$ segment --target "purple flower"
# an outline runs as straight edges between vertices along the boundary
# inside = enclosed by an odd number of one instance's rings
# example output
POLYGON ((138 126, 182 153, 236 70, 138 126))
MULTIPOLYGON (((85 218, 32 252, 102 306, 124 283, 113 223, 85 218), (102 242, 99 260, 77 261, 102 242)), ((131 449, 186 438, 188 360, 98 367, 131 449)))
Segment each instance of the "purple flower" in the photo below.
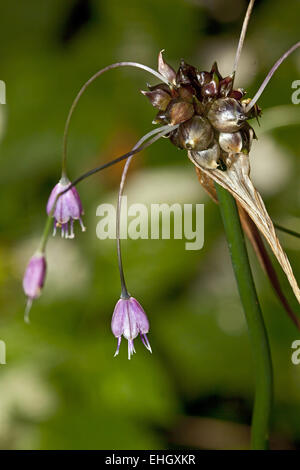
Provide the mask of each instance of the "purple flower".
POLYGON ((28 299, 27 304, 25 311, 25 316, 24 318, 27 323, 29 323, 29 312, 31 308, 32 301, 38 297, 44 284, 46 273, 46 261, 45 257, 43 253, 37 253, 33 256, 32 256, 27 265, 23 279, 23 289, 28 299))
MULTIPOLYGON (((71 189, 57 199, 53 214, 54 220, 54 236, 56 233, 56 228, 60 226, 62 237, 69 238, 74 238, 73 224, 74 220, 79 220, 83 232, 86 231, 81 218, 83 210, 79 195, 75 187, 72 187, 71 189), (69 225, 70 227, 70 234, 69 231, 69 225)), ((53 189, 48 200, 47 207, 47 213, 50 214, 58 194, 67 189, 71 182, 66 177, 62 177, 58 184, 53 189)))
POLYGON ((31 257, 28 263, 23 279, 23 288, 25 293, 28 298, 32 300, 37 298, 40 294, 40 292, 44 284, 45 277, 46 273, 46 260, 44 254, 38 253, 31 257))
POLYGON ((128 341, 128 358, 129 360, 135 351, 133 340, 140 334, 142 342, 147 349, 152 352, 148 339, 146 335, 149 330, 149 323, 145 312, 142 307, 136 299, 132 297, 125 299, 120 298, 115 307, 111 324, 112 331, 114 335, 118 340, 117 350, 116 351, 115 356, 119 354, 119 350, 121 341, 122 334, 128 341))

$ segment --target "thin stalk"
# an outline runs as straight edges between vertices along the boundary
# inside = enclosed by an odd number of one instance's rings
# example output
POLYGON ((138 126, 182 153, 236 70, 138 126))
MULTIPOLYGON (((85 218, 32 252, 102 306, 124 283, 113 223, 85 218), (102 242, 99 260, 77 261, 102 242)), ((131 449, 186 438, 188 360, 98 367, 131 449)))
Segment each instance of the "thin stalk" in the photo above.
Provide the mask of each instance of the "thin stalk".
POLYGON ((133 67, 141 69, 146 71, 150 73, 160 80, 168 84, 168 81, 159 73, 146 65, 134 62, 120 62, 109 65, 98 71, 86 81, 80 89, 75 98, 71 106, 66 120, 63 139, 63 144, 62 167, 62 176, 66 176, 67 164, 67 145, 69 129, 71 118, 76 107, 81 97, 85 91, 89 86, 93 82, 104 73, 110 70, 115 69, 121 67, 133 67))
POLYGON ((232 74, 234 78, 236 73, 236 72, 239 61, 241 54, 245 38, 247 30, 251 15, 255 0, 250 0, 246 13, 243 24, 239 40, 238 47, 236 53, 232 74))
POLYGON ((268 449, 268 439, 273 397, 273 377, 272 362, 267 333, 255 287, 241 225, 235 200, 225 189, 215 183, 221 213, 234 271, 241 301, 245 314, 248 326, 256 375, 255 398, 252 420, 251 441, 251 445, 252 449, 268 449))
MULTIPOLYGON (((121 297, 125 299, 129 298, 130 296, 127 289, 124 272, 122 258, 121 244, 120 235, 121 211, 122 197, 125 183, 130 164, 132 159, 134 155, 132 154, 126 161, 123 170, 120 183, 118 197, 116 216, 116 233, 117 249, 118 265, 120 277, 121 285, 121 297)), ((151 137, 158 134, 161 136, 165 134, 170 132, 178 127, 178 125, 172 126, 167 125, 154 129, 142 137, 133 148, 132 151, 133 152, 140 148, 145 141, 151 137)))

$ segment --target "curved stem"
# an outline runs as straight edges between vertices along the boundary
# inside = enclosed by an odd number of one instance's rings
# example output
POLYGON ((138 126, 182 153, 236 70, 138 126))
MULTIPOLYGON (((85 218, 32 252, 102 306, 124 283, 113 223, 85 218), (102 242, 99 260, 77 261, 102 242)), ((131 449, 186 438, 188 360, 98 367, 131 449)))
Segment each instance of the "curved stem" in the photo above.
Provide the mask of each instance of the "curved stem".
POLYGON ((130 296, 127 289, 125 279, 123 267, 121 248, 120 235, 121 211, 122 196, 125 182, 128 170, 133 156, 130 156, 127 160, 124 166, 123 170, 119 189, 116 216, 116 233, 117 249, 118 263, 121 285, 121 298, 129 298, 130 296))
MULTIPOLYGON (((116 234, 117 248, 118 264, 120 276, 121 286, 121 297, 125 299, 130 297, 127 290, 124 273, 122 259, 121 247, 120 234, 121 210, 122 197, 125 183, 130 164, 133 157, 132 154, 127 160, 124 166, 123 170, 119 189, 116 216, 116 234)), ((154 129, 142 137, 133 148, 132 151, 134 151, 142 145, 146 140, 154 135, 164 133, 168 133, 178 127, 178 125, 174 126, 166 125, 159 128, 154 129)))
POLYGON ((236 53, 232 74, 234 78, 237 68, 238 64, 241 54, 246 34, 249 22, 254 4, 255 0, 250 0, 246 13, 243 24, 239 40, 238 47, 236 53))
POLYGON ((105 72, 117 68, 127 66, 138 68, 146 71, 157 77, 160 80, 168 84, 168 82, 161 74, 149 67, 145 65, 134 62, 129 62, 120 62, 109 65, 102 69, 98 71, 91 77, 86 81, 77 94, 70 108, 67 118, 64 131, 63 142, 62 170, 62 176, 66 176, 67 156, 67 142, 70 123, 71 118, 74 111, 81 97, 90 84, 93 82, 105 72))
POLYGON ((299 233, 295 231, 284 227, 278 224, 274 223, 274 227, 278 230, 288 234, 297 238, 300 238, 300 233, 299 233))
POLYGON ((258 299, 250 266, 243 233, 236 204, 234 198, 223 188, 215 183, 223 222, 239 292, 246 318, 252 347, 253 360, 255 367, 256 376, 255 397, 254 408, 252 418, 252 428, 251 439, 252 449, 266 449, 268 446, 268 440, 270 420, 273 398, 273 373, 271 356, 267 333, 258 299))
POLYGON ((260 97, 270 80, 276 71, 286 58, 294 51, 299 47, 300 47, 300 41, 295 44, 287 51, 281 56, 273 66, 262 83, 254 97, 252 99, 246 107, 245 112, 248 113, 255 104, 260 97))

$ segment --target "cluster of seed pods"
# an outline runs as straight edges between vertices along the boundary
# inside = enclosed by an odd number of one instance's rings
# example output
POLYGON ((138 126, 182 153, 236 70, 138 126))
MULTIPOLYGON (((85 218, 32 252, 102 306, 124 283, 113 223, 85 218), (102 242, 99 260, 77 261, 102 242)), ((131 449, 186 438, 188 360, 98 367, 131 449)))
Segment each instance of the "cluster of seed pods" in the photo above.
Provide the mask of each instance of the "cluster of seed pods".
POLYGON ((153 122, 174 125, 179 124, 179 127, 168 135, 172 143, 179 148, 188 150, 191 158, 204 167, 211 169, 218 169, 226 171, 228 154, 249 153, 251 142, 255 134, 247 120, 260 115, 260 110, 256 105, 248 114, 245 109, 250 100, 244 98, 246 92, 242 89, 233 89, 234 75, 222 77, 215 62, 210 72, 197 70, 194 66, 189 65, 182 60, 177 72, 163 60, 162 51, 159 55, 159 73, 169 81, 169 86, 165 83, 154 86, 148 86, 149 90, 141 92, 148 97, 153 106, 159 110, 153 122))

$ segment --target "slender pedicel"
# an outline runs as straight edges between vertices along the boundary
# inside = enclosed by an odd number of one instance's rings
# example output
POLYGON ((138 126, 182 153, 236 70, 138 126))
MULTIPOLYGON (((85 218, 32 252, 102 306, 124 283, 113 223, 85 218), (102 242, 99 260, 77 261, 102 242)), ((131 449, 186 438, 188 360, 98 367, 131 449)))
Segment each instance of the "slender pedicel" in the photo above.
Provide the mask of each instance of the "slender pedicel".
POLYGON ((252 108, 260 97, 268 83, 272 77, 273 75, 279 67, 288 56, 299 47, 300 47, 300 41, 295 44, 287 51, 281 56, 271 69, 266 77, 255 95, 247 106, 245 110, 247 114, 252 108))
POLYGON ((249 22, 254 4, 255 0, 250 0, 244 20, 239 40, 238 47, 236 53, 233 70, 232 75, 235 76, 237 68, 244 42, 249 22))
POLYGON ((134 62, 129 62, 120 62, 109 65, 98 71, 86 82, 84 84, 79 91, 74 100, 69 111, 66 122, 64 131, 63 142, 62 170, 62 176, 66 176, 67 150, 67 143, 70 121, 73 113, 77 105, 79 100, 89 85, 105 72, 116 68, 121 67, 128 66, 137 68, 142 69, 150 73, 168 85, 170 84, 167 79, 162 75, 153 69, 145 65, 134 62))
MULTIPOLYGON (((118 264, 120 276, 121 284, 121 298, 127 299, 131 296, 128 293, 125 280, 123 268, 122 257, 121 253, 120 232, 121 205, 123 191, 127 174, 133 155, 131 155, 127 160, 123 169, 119 190, 116 217, 116 234, 117 246, 118 264)), ((146 140, 156 134, 161 134, 161 132, 166 132, 168 133, 175 129, 177 126, 166 125, 159 128, 154 129, 142 137, 133 148, 132 151, 134 151, 140 147, 146 140)))

